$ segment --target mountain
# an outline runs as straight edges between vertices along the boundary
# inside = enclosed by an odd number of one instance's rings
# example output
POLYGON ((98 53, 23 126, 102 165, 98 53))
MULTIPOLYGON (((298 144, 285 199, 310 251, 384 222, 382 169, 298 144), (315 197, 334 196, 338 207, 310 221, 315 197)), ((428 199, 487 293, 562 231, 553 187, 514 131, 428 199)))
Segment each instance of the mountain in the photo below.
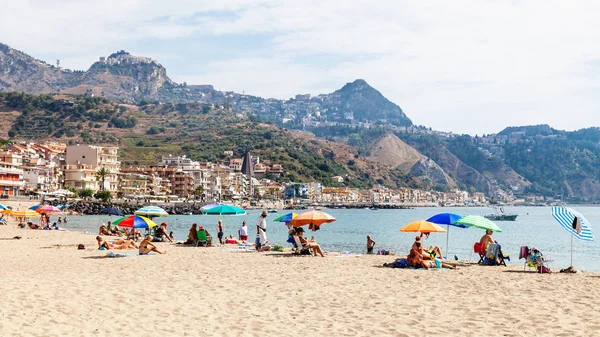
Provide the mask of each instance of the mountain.
POLYGON ((387 99, 378 91, 369 85, 363 79, 358 79, 353 82, 348 83, 338 90, 331 94, 327 95, 327 100, 329 101, 328 108, 335 111, 346 114, 352 114, 353 120, 364 121, 370 121, 377 120, 397 126, 408 126, 413 125, 411 121, 404 113, 400 107, 387 99))
POLYGON ((391 168, 399 168, 402 172, 406 172, 408 176, 415 180, 415 185, 424 188, 434 188, 438 190, 448 190, 457 187, 455 183, 436 162, 425 156, 404 142, 394 134, 388 133, 382 137, 372 145, 367 158, 391 168))
POLYGON ((317 138, 309 133, 282 129, 272 125, 260 123, 253 119, 228 110, 200 103, 173 104, 169 103, 122 104, 104 98, 87 95, 47 94, 31 95, 20 92, 0 92, 0 113, 4 118, 0 119, 9 130, 5 136, 13 140, 56 140, 68 143, 110 144, 120 146, 120 158, 124 165, 155 165, 163 155, 186 155, 195 160, 218 162, 228 160, 224 152, 232 150, 235 156, 240 157, 248 150, 261 157, 261 163, 282 165, 287 173, 280 181, 304 182, 318 180, 330 186, 339 186, 332 176, 341 176, 345 178, 344 185, 364 188, 379 184, 391 186, 406 186, 407 180, 402 172, 379 164, 361 155, 350 146, 317 138))

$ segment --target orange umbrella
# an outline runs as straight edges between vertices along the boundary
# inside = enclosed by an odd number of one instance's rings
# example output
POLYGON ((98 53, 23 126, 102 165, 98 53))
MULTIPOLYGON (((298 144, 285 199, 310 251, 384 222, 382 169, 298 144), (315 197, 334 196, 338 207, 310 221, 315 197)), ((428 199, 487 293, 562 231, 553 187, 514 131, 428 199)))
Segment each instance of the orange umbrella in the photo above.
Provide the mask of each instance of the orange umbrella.
POLYGON ((399 230, 402 232, 420 232, 424 233, 441 232, 446 232, 446 230, 440 226, 434 223, 423 220, 419 220, 410 223, 399 230))
POLYGON ((13 211, 12 215, 17 218, 22 217, 28 218, 33 217, 39 217, 40 215, 40 214, 32 210, 27 209, 25 210, 21 210, 13 211))
POLYGON ((314 225, 319 226, 324 223, 330 223, 336 221, 334 217, 326 213, 314 210, 306 212, 300 214, 291 220, 292 227, 297 227, 305 225, 313 224, 314 225))

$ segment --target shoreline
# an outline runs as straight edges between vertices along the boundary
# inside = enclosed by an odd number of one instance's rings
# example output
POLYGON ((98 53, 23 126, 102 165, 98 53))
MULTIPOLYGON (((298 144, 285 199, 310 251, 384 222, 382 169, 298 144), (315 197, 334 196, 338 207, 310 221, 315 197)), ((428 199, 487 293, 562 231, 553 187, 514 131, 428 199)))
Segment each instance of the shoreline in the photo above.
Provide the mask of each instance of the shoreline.
POLYGON ((106 251, 96 251, 94 237, 80 232, 23 230, 0 226, 0 237, 22 236, 22 240, 0 240, 3 253, 0 258, 4 271, 0 276, 0 289, 4 293, 0 331, 1 336, 93 335, 106 336, 122 333, 125 325, 117 322, 141 321, 143 325, 135 328, 136 334, 148 336, 183 336, 187 335, 226 336, 287 335, 291 329, 310 335, 333 336, 467 336, 484 333, 491 336, 552 335, 589 335, 598 332, 600 313, 592 309, 596 298, 588 295, 600 289, 597 281, 598 274, 580 273, 570 275, 525 273, 518 267, 499 267, 465 266, 455 270, 433 271, 383 268, 381 264, 394 261, 394 256, 362 255, 358 256, 300 257, 285 253, 260 253, 238 249, 191 247, 156 243, 160 250, 167 249, 167 255, 104 258, 106 251), (77 243, 85 243, 87 250, 76 250, 77 243), (487 299, 481 301, 484 292, 487 299))

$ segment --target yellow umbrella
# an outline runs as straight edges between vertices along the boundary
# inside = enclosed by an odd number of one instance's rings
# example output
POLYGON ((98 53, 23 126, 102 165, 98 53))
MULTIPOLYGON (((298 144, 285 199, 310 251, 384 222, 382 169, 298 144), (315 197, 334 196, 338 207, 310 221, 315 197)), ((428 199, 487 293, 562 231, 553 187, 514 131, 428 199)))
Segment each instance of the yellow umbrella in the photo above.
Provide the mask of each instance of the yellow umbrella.
POLYGON ((14 212, 10 209, 5 209, 1 211, 0 212, 2 214, 12 215, 13 213, 14 212))
POLYGON ((420 232, 424 233, 441 232, 446 232, 446 230, 440 226, 434 223, 423 220, 419 220, 410 223, 399 230, 402 232, 420 232))
POLYGON ((27 209, 28 210, 21 210, 13 211, 12 214, 15 217, 23 217, 27 218, 34 217, 38 217, 41 215, 35 211, 27 209))

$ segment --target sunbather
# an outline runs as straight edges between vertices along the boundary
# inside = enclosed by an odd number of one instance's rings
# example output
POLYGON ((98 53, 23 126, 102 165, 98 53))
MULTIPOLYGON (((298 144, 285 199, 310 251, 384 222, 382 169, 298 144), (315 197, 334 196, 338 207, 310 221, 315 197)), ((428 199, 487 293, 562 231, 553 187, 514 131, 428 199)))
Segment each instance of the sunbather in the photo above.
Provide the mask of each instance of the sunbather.
MULTIPOLYGON (((443 259, 443 256, 441 250, 439 246, 430 246, 429 249, 424 249, 422 244, 421 244, 422 250, 423 259, 427 260, 431 260, 437 256, 441 259, 443 259)), ((421 233, 420 236, 416 236, 413 245, 411 249, 415 249, 417 243, 421 243, 421 241, 421 239, 424 235, 428 237, 429 233, 421 233)))
POLYGON ((302 248, 304 249, 311 248, 313 251, 313 256, 317 256, 318 253, 321 257, 325 257, 320 246, 315 240, 307 240, 307 239, 303 237, 304 230, 300 227, 299 226, 296 230, 297 233, 301 243, 302 243, 302 248))
POLYGON ((483 250, 485 253, 487 251, 489 244, 496 243, 498 242, 492 238, 493 231, 489 230, 486 230, 486 234, 485 235, 481 237, 480 242, 482 244, 483 250))
POLYGON ((188 234, 187 241, 184 242, 184 244, 194 244, 198 238, 197 233, 198 230, 197 225, 195 222, 191 227, 188 234))
POLYGON ((427 269, 432 268, 441 268, 456 269, 456 267, 447 263, 443 263, 441 259, 435 258, 431 259, 428 253, 423 253, 422 247, 420 242, 415 242, 414 246, 411 250, 410 254, 408 255, 407 260, 410 266, 416 268, 423 268, 427 269), (424 258, 429 256, 429 259, 424 258))
POLYGON ((99 235, 110 236, 114 235, 109 231, 105 225, 101 225, 99 229, 99 235))
POLYGON ((151 252, 155 252, 161 254, 166 254, 166 250, 164 253, 159 251, 156 247, 156 246, 152 244, 152 236, 149 235, 144 238, 140 244, 139 249, 139 254, 142 255, 148 254, 151 252))
POLYGON ((101 236, 97 236, 96 239, 97 240, 99 249, 103 248, 107 250, 111 250, 114 249, 119 250, 126 249, 130 249, 138 248, 138 247, 133 240, 128 240, 120 239, 112 243, 109 243, 102 238, 101 236))

